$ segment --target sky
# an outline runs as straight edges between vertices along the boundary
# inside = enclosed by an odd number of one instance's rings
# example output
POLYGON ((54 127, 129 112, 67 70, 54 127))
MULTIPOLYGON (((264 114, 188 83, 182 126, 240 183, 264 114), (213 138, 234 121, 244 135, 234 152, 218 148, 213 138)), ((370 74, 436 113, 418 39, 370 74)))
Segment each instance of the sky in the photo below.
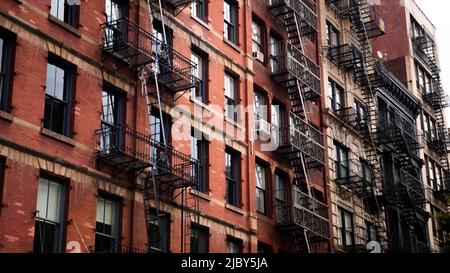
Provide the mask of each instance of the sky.
MULTIPOLYGON (((437 45, 439 49, 439 57, 441 68, 441 77, 443 84, 444 89, 450 97, 450 22, 449 18, 450 2, 449 0, 414 0, 430 20, 437 29, 437 45)), ((446 116, 447 126, 450 127, 450 107, 446 109, 446 116)))

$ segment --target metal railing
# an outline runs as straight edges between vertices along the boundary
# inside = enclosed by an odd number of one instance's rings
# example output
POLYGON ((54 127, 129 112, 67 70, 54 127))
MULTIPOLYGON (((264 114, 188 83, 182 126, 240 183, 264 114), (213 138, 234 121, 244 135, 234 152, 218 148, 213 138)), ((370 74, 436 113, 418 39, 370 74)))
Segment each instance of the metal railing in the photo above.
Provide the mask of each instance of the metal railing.
POLYGON ((283 225, 290 225, 295 224, 313 233, 318 236, 328 239, 330 236, 328 214, 328 206, 325 204, 302 192, 295 187, 292 191, 292 204, 276 208, 278 224, 283 225))
POLYGON ((404 170, 402 169, 400 173, 400 178, 399 183, 405 187, 407 188, 411 195, 412 200, 416 205, 420 207, 421 206, 426 202, 425 193, 422 183, 420 179, 413 176, 404 170))
POLYGON ((121 165, 125 162, 141 162, 133 165, 144 167, 142 166, 152 165, 156 167, 157 175, 161 177, 169 175, 175 176, 178 183, 181 183, 180 187, 190 183, 196 183, 198 172, 198 161, 185 154, 178 151, 171 146, 167 145, 155 140, 148 136, 124 125, 118 125, 114 126, 104 126, 100 129, 96 131, 96 137, 98 145, 97 150, 97 155, 99 159, 103 159, 113 165, 121 165))
POLYGON ((341 44, 341 45, 329 47, 328 52, 328 56, 332 62, 346 70, 350 70, 361 69, 363 66, 363 60, 362 53, 357 47, 352 44, 341 44))
MULTIPOLYGON (((321 97, 320 71, 320 67, 307 57, 296 47, 289 42, 285 41, 279 41, 281 42, 274 43, 270 45, 273 54, 272 61, 272 75, 277 76, 281 74, 288 74, 291 76, 288 80, 293 80, 298 79, 306 90, 304 92, 313 92, 317 97, 321 97)), ((283 82, 285 79, 281 79, 283 82)))
MULTIPOLYGON (((317 30, 318 21, 317 16, 317 6, 315 2, 308 0, 268 0, 268 6, 271 11, 275 8, 285 8, 296 13, 302 19, 301 22, 307 25, 315 30, 317 30)), ((279 13, 282 14, 284 13, 279 13)))
POLYGON ((99 248, 95 246, 90 246, 88 247, 89 251, 89 253, 148 253, 148 250, 136 248, 121 244, 119 245, 114 245, 116 244, 112 245, 108 248, 103 247, 99 248))

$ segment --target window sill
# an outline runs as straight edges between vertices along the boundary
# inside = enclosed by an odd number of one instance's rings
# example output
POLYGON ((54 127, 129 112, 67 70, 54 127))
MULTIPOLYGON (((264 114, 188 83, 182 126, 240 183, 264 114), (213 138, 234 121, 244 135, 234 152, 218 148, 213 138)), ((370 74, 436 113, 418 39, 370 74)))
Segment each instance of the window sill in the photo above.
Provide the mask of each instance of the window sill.
POLYGON ((52 131, 45 128, 41 128, 41 134, 56 140, 69 145, 73 147, 75 147, 76 144, 74 140, 73 139, 63 135, 57 133, 52 131))
POLYGON ((192 15, 191 13, 191 18, 202 26, 209 31, 210 31, 210 27, 209 23, 208 23, 197 17, 192 15))
POLYGON ((199 100, 192 97, 192 95, 190 95, 190 101, 199 106, 207 110, 210 110, 209 106, 203 102, 199 100))
POLYGON ((240 53, 242 53, 239 47, 231 41, 225 38, 223 38, 223 41, 230 46, 235 50, 240 53))
POLYGON ((238 122, 231 119, 225 116, 224 118, 226 122, 242 130, 243 128, 238 122))
POLYGON ((70 25, 62 21, 56 17, 50 14, 49 16, 49 20, 59 26, 65 29, 73 34, 78 37, 81 37, 81 32, 77 29, 70 25))
POLYGON ((241 215, 244 215, 244 211, 242 209, 235 206, 231 205, 227 203, 225 204, 225 208, 234 212, 241 215))
POLYGON ((211 201, 212 198, 211 197, 208 193, 201 192, 193 189, 191 187, 190 192, 190 194, 197 196, 202 199, 206 200, 207 201, 211 201))
POLYGON ((13 122, 14 116, 11 114, 7 112, 1 111, 0 109, 0 119, 2 119, 9 122, 13 122))

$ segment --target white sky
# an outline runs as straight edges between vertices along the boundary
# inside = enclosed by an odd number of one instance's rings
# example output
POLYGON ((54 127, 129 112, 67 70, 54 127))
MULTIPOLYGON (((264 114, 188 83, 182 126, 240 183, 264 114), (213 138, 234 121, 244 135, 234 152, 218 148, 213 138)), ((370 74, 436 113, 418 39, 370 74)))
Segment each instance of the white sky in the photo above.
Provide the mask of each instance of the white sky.
MULTIPOLYGON (((441 76, 443 84, 444 89, 448 95, 450 92, 450 19, 449 21, 450 1, 448 0, 414 0, 418 5, 435 26, 437 30, 437 43, 439 50, 439 58, 442 71, 441 72, 441 76)), ((450 128, 450 108, 446 108, 446 118, 447 124, 450 128)))

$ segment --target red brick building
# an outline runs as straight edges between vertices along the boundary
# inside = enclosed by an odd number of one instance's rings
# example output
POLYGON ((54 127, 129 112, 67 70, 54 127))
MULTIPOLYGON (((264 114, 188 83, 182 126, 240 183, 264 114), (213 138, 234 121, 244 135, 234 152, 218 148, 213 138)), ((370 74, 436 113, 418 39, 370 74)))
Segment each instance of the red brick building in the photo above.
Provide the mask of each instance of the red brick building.
POLYGON ((320 66, 322 56, 320 52, 321 36, 317 34, 320 9, 313 1, 298 1, 298 5, 292 6, 283 1, 197 1, 163 1, 163 19, 157 1, 151 1, 151 12, 145 0, 122 1, 115 0, 73 1, 52 0, 24 1, 6 0, 0 2, 0 92, 0 252, 105 252, 150 250, 168 252, 274 252, 302 250, 328 251, 329 233, 324 147, 326 138, 321 134, 326 123, 322 110, 324 103, 320 66), (258 108, 238 115, 223 106, 251 105, 268 105, 266 112, 258 108), (279 141, 278 150, 266 152, 259 138, 265 134, 279 141), (177 117, 182 110, 189 112, 180 132, 173 129, 179 125, 177 117), (145 90, 141 81, 143 66, 147 83, 145 90), (224 137, 225 132, 236 132, 233 137, 224 137), (152 71, 157 75, 158 89, 155 84, 152 71), (208 140, 199 137, 199 131, 208 136, 208 140), (155 218, 155 207, 160 214, 155 218))

